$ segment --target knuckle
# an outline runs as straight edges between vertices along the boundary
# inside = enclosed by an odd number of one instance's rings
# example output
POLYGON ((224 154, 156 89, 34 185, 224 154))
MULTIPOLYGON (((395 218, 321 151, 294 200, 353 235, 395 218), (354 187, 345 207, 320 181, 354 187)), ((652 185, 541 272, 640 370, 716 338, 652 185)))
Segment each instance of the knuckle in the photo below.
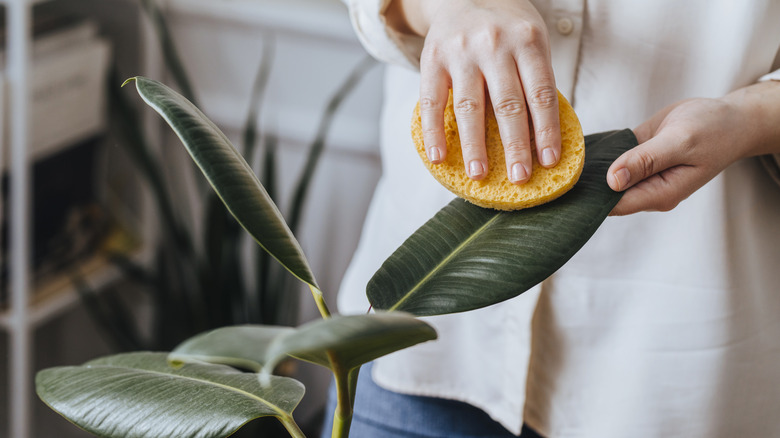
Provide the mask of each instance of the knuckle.
POLYGON ((493 52, 497 51, 502 45, 502 41, 503 33, 501 29, 497 27, 488 27, 481 30, 474 40, 482 50, 493 52))
POLYGON ((471 40, 468 35, 460 33, 462 34, 455 35, 451 40, 452 47, 456 49, 463 50, 468 47, 471 40))
POLYGON ((480 151, 480 147, 481 147, 478 143, 474 141, 470 141, 461 139, 461 148, 464 156, 467 160, 481 156, 480 151))
POLYGON ((514 116, 520 116, 526 113, 525 105, 523 100, 518 98, 508 98, 498 101, 494 106, 494 111, 496 115, 501 117, 514 116))
POLYGON ((440 134, 441 130, 440 128, 435 125, 430 125, 432 126, 424 126, 422 129, 422 133, 424 138, 428 138, 431 139, 436 137, 440 134))
POLYGON ((443 106, 439 100, 433 97, 429 96, 422 96, 420 99, 420 106, 421 110, 434 110, 442 108, 443 106))
POLYGON ((555 137, 555 136, 560 134, 560 131, 552 126, 548 125, 544 125, 539 127, 536 131, 536 138, 538 138, 542 141, 546 142, 555 137))
POLYGON ((554 108, 557 102, 557 91, 554 87, 547 85, 533 88, 527 96, 531 105, 536 108, 545 110, 554 108))
POLYGON ((480 108, 477 100, 476 99, 464 97, 465 98, 459 98, 453 107, 455 112, 462 115, 470 115, 474 114, 478 112, 480 108))
POLYGON ((526 142, 519 139, 511 139, 503 143, 505 152, 506 155, 512 158, 518 159, 524 159, 530 155, 530 145, 526 142))
POLYGON ((634 151, 634 160, 637 166, 640 171, 643 178, 647 177, 651 175, 655 174, 656 162, 654 155, 642 149, 634 151))
POLYGON ((547 30, 543 25, 534 23, 524 23, 520 25, 518 30, 522 39, 523 45, 528 48, 545 48, 547 44, 547 30))

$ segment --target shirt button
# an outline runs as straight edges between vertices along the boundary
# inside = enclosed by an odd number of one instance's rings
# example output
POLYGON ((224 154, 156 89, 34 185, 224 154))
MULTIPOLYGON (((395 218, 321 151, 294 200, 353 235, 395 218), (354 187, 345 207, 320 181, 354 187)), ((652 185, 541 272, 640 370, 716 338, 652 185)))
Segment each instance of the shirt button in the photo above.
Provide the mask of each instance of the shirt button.
POLYGON ((563 35, 567 35, 571 34, 574 29, 574 22, 569 18, 565 17, 561 18, 557 21, 557 29, 559 33, 563 35))

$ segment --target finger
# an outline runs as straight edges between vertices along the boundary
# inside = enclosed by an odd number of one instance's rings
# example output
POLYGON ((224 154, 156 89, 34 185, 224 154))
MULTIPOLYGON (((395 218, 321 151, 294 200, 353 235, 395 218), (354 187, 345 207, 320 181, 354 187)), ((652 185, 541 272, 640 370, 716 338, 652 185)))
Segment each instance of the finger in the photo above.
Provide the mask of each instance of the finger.
POLYGON ((507 174, 510 181, 516 184, 526 183, 530 178, 533 167, 528 114, 525 99, 515 63, 510 58, 502 62, 494 64, 496 68, 486 75, 489 93, 498 125, 500 135, 504 148, 507 174))
POLYGON ((485 99, 484 80, 480 72, 474 68, 468 70, 453 78, 453 107, 456 118, 466 173, 472 180, 481 180, 486 176, 489 170, 485 145, 485 99))
POLYGON ((673 134, 660 134, 621 155, 609 168, 607 174, 607 182, 614 191, 623 191, 650 177, 676 165, 684 164, 684 148, 680 146, 680 140, 675 138, 673 134))
POLYGON ((539 50, 532 56, 527 56, 517 59, 518 68, 530 116, 534 129, 534 138, 538 160, 541 165, 548 168, 555 166, 559 162, 561 151, 561 139, 557 92, 555 85, 554 77, 549 60, 549 53, 545 50, 539 50), (533 59, 534 61, 528 62, 524 59, 533 59))
POLYGON ((609 214, 613 216, 619 216, 637 213, 643 211, 670 211, 695 191, 697 187, 696 181, 690 179, 691 170, 683 166, 676 166, 653 175, 643 180, 625 192, 622 198, 609 214))
POLYGON ((449 90, 451 81, 448 73, 436 62, 421 62, 420 112, 423 142, 429 161, 433 164, 438 164, 444 161, 447 152, 444 125, 444 111, 449 98, 449 90))

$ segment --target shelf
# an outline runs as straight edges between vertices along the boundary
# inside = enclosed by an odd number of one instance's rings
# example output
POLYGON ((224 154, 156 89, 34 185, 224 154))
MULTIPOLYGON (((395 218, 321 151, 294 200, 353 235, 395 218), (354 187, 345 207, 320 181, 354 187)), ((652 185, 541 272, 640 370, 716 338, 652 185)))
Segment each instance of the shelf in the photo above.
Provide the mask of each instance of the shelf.
MULTIPOLYGON (((80 300, 78 293, 71 280, 71 276, 65 272, 36 286, 34 291, 31 295, 28 317, 29 324, 34 327, 40 325, 74 305, 80 300)), ((105 255, 95 255, 78 263, 73 269, 77 269, 91 288, 95 290, 100 290, 121 277, 121 273, 113 266, 105 255)), ((9 309, 3 309, 0 313, 0 328, 10 328, 12 324, 11 315, 9 309)))

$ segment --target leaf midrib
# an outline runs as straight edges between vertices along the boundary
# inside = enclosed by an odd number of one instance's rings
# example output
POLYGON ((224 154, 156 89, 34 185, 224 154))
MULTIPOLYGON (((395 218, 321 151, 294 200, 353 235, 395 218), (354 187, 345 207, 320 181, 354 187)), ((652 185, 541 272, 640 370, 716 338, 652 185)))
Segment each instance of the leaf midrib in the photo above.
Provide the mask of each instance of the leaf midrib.
POLYGON ((232 392, 245 396, 267 406, 279 414, 279 416, 285 417, 290 416, 286 411, 272 403, 264 399, 249 392, 223 384, 211 381, 185 376, 144 369, 125 367, 120 367, 113 365, 102 365, 96 364, 92 367, 101 367, 128 370, 162 376, 169 378, 173 377, 174 378, 202 383, 225 389, 232 392))
POLYGON ((387 311, 391 311, 397 310, 399 306, 418 291, 422 286, 425 283, 453 258, 463 250, 463 248, 483 232, 491 224, 498 219, 499 214, 495 213, 493 217, 488 220, 466 239, 454 249, 432 269, 418 282, 400 299, 391 307, 387 311))

